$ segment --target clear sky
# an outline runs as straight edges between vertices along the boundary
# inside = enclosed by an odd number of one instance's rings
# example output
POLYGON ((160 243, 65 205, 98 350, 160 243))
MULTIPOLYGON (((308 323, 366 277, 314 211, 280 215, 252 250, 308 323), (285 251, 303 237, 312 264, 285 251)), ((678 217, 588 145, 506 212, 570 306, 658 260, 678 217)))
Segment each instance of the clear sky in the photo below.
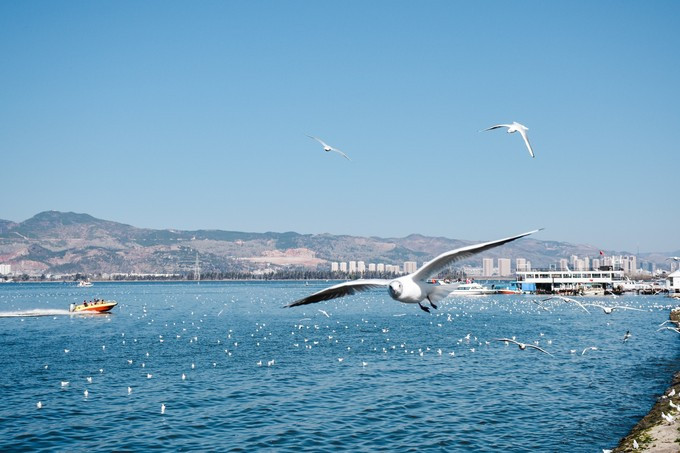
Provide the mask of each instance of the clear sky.
POLYGON ((639 1, 386 1, 83 1, 0 1, 0 219, 22 221, 44 210, 75 211, 140 227, 343 234, 400 238, 411 233, 488 241, 544 226, 536 239, 565 241, 621 251, 671 251, 680 249, 680 146, 680 1, 639 1), (514 120, 527 125, 537 158, 531 159, 519 135, 480 129, 514 120), (352 162, 327 152, 304 134, 316 135, 350 155, 352 162))

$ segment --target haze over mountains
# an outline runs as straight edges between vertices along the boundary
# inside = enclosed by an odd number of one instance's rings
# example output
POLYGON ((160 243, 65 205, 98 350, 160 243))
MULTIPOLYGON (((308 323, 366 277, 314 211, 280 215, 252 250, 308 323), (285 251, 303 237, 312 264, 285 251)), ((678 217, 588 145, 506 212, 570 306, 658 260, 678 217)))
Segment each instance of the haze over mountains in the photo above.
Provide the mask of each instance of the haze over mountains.
MULTIPOLYGON (((500 238, 481 238, 470 240, 430 237, 414 234, 401 238, 362 237, 325 234, 300 234, 293 232, 277 233, 273 232, 255 233, 215 230, 182 231, 145 229, 70 212, 46 211, 20 223, 0 219, 0 264, 10 264, 14 273, 42 274, 101 273, 191 273, 198 255, 202 272, 253 271, 266 268, 273 269, 294 266, 329 270, 331 261, 359 261, 400 265, 405 261, 417 261, 419 265, 442 252, 473 243, 500 238)), ((528 237, 459 263, 459 265, 481 266, 482 258, 512 258, 524 258, 530 260, 534 268, 546 267, 572 255, 598 257, 599 249, 594 246, 540 240, 528 237)), ((662 264, 668 255, 680 255, 678 251, 665 254, 642 254, 638 259, 662 264)), ((626 252, 604 251, 608 254, 631 254, 626 252)), ((508 231, 507 236, 522 232, 508 231)))

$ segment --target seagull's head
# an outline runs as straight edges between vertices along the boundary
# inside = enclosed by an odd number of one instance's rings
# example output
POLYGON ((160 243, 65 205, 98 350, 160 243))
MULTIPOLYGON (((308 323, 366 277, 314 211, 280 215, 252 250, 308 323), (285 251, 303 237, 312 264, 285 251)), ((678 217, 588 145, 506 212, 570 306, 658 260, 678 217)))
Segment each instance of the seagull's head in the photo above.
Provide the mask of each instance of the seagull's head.
POLYGON ((324 151, 329 152, 333 149, 330 148, 332 147, 326 146, 324 147, 324 151))
POLYGON ((394 299, 398 299, 398 298, 403 292, 403 286, 401 282, 397 280, 393 280, 395 281, 390 282, 388 289, 390 296, 394 299))

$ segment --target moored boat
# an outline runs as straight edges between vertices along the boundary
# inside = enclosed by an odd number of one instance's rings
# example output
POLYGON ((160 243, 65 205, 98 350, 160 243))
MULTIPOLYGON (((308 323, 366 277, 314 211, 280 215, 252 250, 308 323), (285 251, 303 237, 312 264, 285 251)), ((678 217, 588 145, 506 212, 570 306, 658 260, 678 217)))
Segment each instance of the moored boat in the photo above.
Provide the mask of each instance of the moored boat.
POLYGON ((87 281, 80 281, 77 286, 80 287, 91 287, 94 285, 91 282, 87 281))
POLYGON ((73 313, 86 312, 90 312, 101 313, 109 311, 117 305, 116 301, 97 300, 92 302, 84 302, 81 304, 70 304, 69 311, 73 313))
POLYGON ((457 286, 450 294, 450 296, 482 295, 493 294, 496 291, 485 287, 478 283, 464 283, 457 286))

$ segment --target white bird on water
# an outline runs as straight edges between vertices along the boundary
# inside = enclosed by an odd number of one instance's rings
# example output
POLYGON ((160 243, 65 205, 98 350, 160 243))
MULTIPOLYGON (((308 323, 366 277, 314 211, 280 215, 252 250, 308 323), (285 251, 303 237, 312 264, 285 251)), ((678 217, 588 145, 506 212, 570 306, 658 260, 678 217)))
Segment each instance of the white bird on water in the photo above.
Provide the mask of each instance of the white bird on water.
POLYGON ((164 403, 162 403, 161 408, 161 414, 164 414, 166 409, 166 407, 164 403))
POLYGON ((322 290, 289 304, 285 307, 294 307, 333 299, 380 287, 387 287, 389 295, 395 300, 403 303, 416 304, 424 311, 430 312, 430 308, 421 304, 426 298, 432 308, 437 308, 436 302, 448 296, 458 285, 434 285, 427 283, 427 280, 436 275, 453 263, 518 239, 541 230, 534 230, 529 232, 494 241, 468 246, 442 253, 438 256, 412 273, 392 280, 386 279, 360 279, 341 283, 322 290))
POLYGON ((501 124, 495 125, 483 130, 486 131, 504 127, 508 128, 507 133, 519 132, 523 139, 525 143, 532 158, 536 157, 535 156, 527 135, 528 128, 520 123, 514 122, 511 124, 501 124))
POLYGON ((551 356, 553 356, 552 354, 543 349, 538 346, 519 342, 513 339, 505 338, 498 338, 493 340, 498 341, 502 341, 506 343, 506 344, 511 343, 516 344, 519 348, 521 350, 526 350, 526 348, 531 348, 536 349, 542 352, 551 356))
POLYGON ((42 402, 40 401, 38 401, 36 405, 37 409, 41 409, 42 407, 42 402))
POLYGON ((594 346, 590 346, 592 347, 588 347, 583 350, 581 355, 583 355, 589 350, 598 350, 598 348, 594 346))
POLYGON ((308 135, 307 136, 319 142, 323 147, 324 151, 328 152, 332 151, 337 153, 341 155, 346 158, 346 159, 351 161, 351 160, 345 153, 340 150, 329 145, 322 140, 314 136, 308 135))

